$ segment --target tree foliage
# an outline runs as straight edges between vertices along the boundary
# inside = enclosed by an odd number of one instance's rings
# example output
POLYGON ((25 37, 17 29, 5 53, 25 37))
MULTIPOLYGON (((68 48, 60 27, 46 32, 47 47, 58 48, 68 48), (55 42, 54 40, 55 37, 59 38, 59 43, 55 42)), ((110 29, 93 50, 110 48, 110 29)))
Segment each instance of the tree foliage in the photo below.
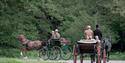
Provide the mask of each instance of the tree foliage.
POLYGON ((95 29, 95 25, 98 24, 100 25, 100 28, 103 33, 104 38, 105 37, 110 35, 112 37, 113 43, 117 43, 119 39, 120 40, 124 40, 122 34, 119 32, 125 33, 124 31, 125 29, 125 10, 124 3, 125 1, 121 0, 0 0, 0 42, 1 45, 4 44, 16 47, 20 46, 19 45, 19 41, 18 43, 17 36, 20 34, 25 34, 28 39, 33 40, 39 39, 40 40, 47 40, 50 36, 51 31, 57 28, 59 29, 59 31, 63 37, 65 37, 72 41, 74 43, 79 40, 79 39, 84 38, 83 31, 84 30, 86 25, 91 25, 93 30, 95 29))

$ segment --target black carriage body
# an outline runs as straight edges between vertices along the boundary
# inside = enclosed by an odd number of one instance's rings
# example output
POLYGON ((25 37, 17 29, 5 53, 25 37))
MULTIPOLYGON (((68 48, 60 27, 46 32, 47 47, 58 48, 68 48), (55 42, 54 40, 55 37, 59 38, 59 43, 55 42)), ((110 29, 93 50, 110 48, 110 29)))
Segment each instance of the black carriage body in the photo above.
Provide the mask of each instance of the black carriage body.
POLYGON ((96 43, 77 43, 78 45, 79 52, 80 54, 89 53, 95 53, 96 51, 96 43))
POLYGON ((59 39, 52 39, 50 42, 50 46, 53 47, 53 46, 57 46, 61 47, 61 43, 60 43, 59 39))

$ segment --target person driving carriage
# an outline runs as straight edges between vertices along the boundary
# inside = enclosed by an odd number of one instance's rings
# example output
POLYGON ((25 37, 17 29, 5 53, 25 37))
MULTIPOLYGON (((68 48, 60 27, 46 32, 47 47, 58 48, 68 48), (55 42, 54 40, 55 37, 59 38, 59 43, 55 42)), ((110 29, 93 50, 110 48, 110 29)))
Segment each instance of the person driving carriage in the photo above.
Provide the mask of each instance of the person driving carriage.
POLYGON ((99 25, 96 25, 96 30, 94 32, 94 36, 95 40, 97 35, 98 37, 99 38, 97 39, 102 40, 102 33, 99 28, 99 25))
POLYGON ((52 31, 52 35, 50 41, 51 42, 53 42, 50 44, 55 45, 60 45, 59 39, 61 38, 60 33, 59 34, 58 29, 55 29, 55 31, 52 31))
POLYGON ((58 31, 58 29, 56 29, 56 30, 51 32, 51 38, 49 39, 60 39, 60 35, 58 31))

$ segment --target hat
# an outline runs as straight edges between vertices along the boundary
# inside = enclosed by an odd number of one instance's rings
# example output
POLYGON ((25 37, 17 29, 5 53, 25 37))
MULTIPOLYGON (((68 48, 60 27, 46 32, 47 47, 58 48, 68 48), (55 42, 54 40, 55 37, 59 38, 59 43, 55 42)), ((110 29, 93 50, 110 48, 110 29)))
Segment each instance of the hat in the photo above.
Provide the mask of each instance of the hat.
POLYGON ((53 30, 52 33, 54 32, 53 30))
POLYGON ((91 29, 91 26, 89 25, 88 24, 87 29, 91 29))
POLYGON ((54 30, 58 32, 58 29, 56 29, 54 30))

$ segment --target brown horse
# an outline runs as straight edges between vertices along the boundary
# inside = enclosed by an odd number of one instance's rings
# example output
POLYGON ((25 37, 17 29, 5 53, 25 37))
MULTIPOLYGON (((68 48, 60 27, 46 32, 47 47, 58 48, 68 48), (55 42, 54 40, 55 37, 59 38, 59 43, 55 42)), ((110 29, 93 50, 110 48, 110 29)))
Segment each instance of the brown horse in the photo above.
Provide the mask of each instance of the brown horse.
POLYGON ((18 36, 18 39, 21 43, 23 47, 21 49, 21 56, 25 56, 26 58, 26 55, 25 55, 27 51, 35 49, 36 50, 40 49, 41 48, 45 45, 45 42, 37 40, 33 41, 28 40, 23 34, 22 34, 18 36))

